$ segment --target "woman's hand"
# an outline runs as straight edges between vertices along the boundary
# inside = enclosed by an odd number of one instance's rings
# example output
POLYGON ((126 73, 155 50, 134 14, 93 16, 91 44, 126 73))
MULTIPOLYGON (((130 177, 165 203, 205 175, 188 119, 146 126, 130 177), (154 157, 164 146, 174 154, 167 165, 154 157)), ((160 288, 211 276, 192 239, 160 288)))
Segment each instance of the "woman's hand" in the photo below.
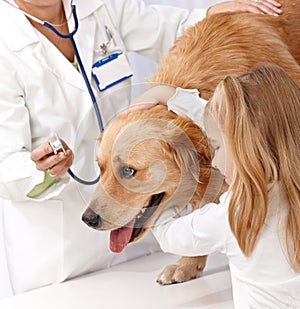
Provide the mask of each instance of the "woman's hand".
POLYGON ((232 1, 220 2, 208 8, 207 13, 207 17, 217 13, 226 12, 234 12, 238 11, 254 13, 262 14, 266 14, 276 16, 280 15, 282 12, 280 3, 274 0, 234 0, 232 1))
POLYGON ((49 175, 58 178, 63 176, 67 172, 68 168, 72 165, 73 159, 73 153, 66 143, 62 139, 61 142, 65 150, 65 154, 61 149, 55 154, 52 148, 49 143, 55 141, 56 137, 51 137, 50 139, 32 151, 31 156, 32 161, 35 162, 37 170, 43 171, 49 175))
POLYGON ((123 112, 122 113, 124 114, 139 110, 149 109, 153 107, 158 104, 162 104, 167 105, 168 100, 175 94, 176 90, 176 88, 171 86, 165 85, 157 85, 150 88, 140 95, 134 99, 131 103, 129 108, 123 112))

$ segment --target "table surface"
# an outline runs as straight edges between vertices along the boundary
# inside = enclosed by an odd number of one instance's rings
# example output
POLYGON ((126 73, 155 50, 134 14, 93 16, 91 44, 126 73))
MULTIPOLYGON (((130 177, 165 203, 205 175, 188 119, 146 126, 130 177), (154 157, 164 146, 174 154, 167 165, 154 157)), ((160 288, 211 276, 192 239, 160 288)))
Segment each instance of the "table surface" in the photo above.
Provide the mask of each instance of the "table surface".
POLYGON ((88 308, 113 309, 125 308, 136 309, 173 309, 180 308, 233 309, 230 275, 226 257, 220 254, 209 255, 206 267, 201 277, 184 283, 162 286, 156 283, 156 279, 160 271, 167 265, 176 262, 179 257, 165 253, 159 252, 117 265, 113 267, 58 284, 45 287, 12 297, 0 300, 0 309, 84 309, 88 308))

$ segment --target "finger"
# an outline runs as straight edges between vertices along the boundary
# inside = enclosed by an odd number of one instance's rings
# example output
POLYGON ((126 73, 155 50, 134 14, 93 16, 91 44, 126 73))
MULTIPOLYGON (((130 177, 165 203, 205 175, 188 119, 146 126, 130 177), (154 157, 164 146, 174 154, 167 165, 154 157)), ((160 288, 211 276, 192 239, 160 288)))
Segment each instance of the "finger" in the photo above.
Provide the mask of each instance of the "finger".
POLYGON ((60 139, 63 147, 65 151, 69 149, 70 149, 68 145, 63 141, 65 140, 60 139))
POLYGON ((270 3, 269 4, 269 5, 278 7, 279 9, 281 7, 281 3, 278 2, 274 0, 266 0, 262 2, 270 3))
MULTIPOLYGON (((32 151, 31 155, 31 159, 35 162, 42 159, 44 157, 49 155, 53 153, 53 149, 50 144, 50 142, 53 142, 57 139, 55 138, 57 137, 53 136, 49 138, 48 141, 42 144, 38 147, 32 151)), ((64 147, 68 148, 65 142, 62 141, 64 147)))
POLYGON ((272 10, 267 8, 263 5, 261 4, 257 4, 257 2, 253 2, 253 3, 246 5, 245 4, 241 10, 242 11, 246 11, 251 13, 260 14, 265 14, 278 16, 278 14, 272 10))
POLYGON ((68 168, 72 165, 73 159, 73 155, 71 151, 67 149, 66 154, 63 154, 65 158, 63 159, 65 160, 60 161, 56 164, 46 170, 46 171, 48 174, 50 173, 56 177, 57 178, 61 177, 67 172, 68 168))
POLYGON ((42 159, 35 162, 36 164, 36 168, 41 171, 44 171, 60 163, 61 161, 66 160, 67 154, 62 153, 64 152, 60 152, 55 155, 56 154, 53 154, 47 157, 43 157, 42 159))
POLYGON ((53 153, 53 151, 51 147, 47 141, 46 143, 44 143, 37 148, 32 151, 31 154, 31 160, 35 162, 36 162, 49 155, 53 153))
POLYGON ((277 16, 282 13, 282 10, 279 8, 271 4, 270 2, 266 1, 254 0, 252 4, 250 4, 260 10, 260 12, 264 14, 273 15, 277 16))
POLYGON ((59 178, 63 176, 66 172, 67 171, 64 167, 63 165, 59 164, 58 165, 52 168, 48 168, 45 172, 47 174, 52 177, 59 178))
POLYGON ((248 1, 250 0, 235 0, 235 2, 245 3, 254 2, 259 2, 263 4, 268 5, 270 8, 275 7, 280 8, 282 6, 280 2, 278 2, 275 0, 257 0, 259 1, 252 0, 248 1))

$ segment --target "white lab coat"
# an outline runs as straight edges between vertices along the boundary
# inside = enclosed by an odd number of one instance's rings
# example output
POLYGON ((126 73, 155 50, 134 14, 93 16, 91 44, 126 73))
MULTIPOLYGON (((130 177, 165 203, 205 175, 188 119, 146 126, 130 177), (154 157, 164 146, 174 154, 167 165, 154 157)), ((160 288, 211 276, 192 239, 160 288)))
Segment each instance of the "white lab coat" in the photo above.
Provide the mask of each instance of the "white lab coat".
MULTIPOLYGON (((33 28, 21 12, 1 0, 0 5, 0 279, 0 298, 63 280, 106 267, 134 257, 150 253, 159 248, 150 237, 127 249, 117 257, 108 250, 108 233, 93 231, 81 222, 81 215, 94 187, 85 187, 66 177, 35 201, 25 196, 38 183, 42 182, 44 174, 36 170, 29 153, 56 132, 65 140, 74 152, 75 160, 72 168, 75 173, 86 179, 94 179, 98 172, 95 165, 96 141, 99 131, 89 95, 82 77, 54 46, 44 37, 33 28)), ((104 26, 107 25, 113 33, 116 46, 124 51, 135 51, 157 61, 166 53, 176 37, 186 28, 205 16, 205 10, 195 10, 190 13, 183 9, 161 8, 156 6, 146 7, 142 2, 135 0, 75 0, 80 26, 74 38, 89 78, 92 64, 97 60, 96 48, 107 40, 104 26)), ((106 124, 119 111, 127 107, 130 99, 129 79, 103 93, 99 106, 106 124)), ((65 2, 66 16, 70 11, 70 5, 65 2)), ((68 28, 73 29, 72 17, 68 28)), ((95 91, 98 100, 99 92, 95 91)))

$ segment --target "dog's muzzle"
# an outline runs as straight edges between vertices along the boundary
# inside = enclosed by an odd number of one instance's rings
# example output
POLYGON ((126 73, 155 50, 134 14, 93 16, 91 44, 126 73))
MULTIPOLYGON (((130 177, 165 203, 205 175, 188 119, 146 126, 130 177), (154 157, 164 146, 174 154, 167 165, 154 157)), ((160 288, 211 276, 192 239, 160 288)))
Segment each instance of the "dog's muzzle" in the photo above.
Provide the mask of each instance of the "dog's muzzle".
POLYGON ((82 217, 82 221, 86 223, 89 227, 96 229, 102 226, 102 221, 101 217, 92 210, 93 209, 87 208, 83 214, 82 217))

